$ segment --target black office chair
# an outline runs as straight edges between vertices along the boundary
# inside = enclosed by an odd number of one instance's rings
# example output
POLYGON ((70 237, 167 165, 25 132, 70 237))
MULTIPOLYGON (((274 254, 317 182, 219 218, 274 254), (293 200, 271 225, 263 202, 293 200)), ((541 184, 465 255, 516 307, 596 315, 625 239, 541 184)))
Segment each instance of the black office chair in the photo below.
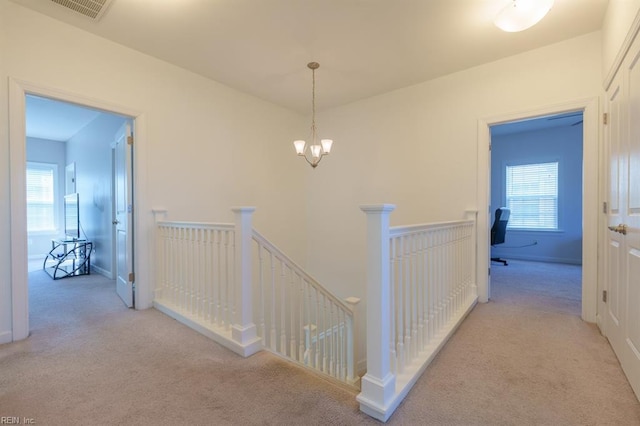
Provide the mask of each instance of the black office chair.
MULTIPOLYGON (((506 230, 510 214, 510 210, 503 207, 501 207, 495 210, 495 217, 493 225, 491 229, 491 245, 492 247, 496 245, 504 243, 505 241, 506 230)), ((506 266, 508 265, 507 261, 498 257, 492 257, 491 261, 502 263, 506 266)))

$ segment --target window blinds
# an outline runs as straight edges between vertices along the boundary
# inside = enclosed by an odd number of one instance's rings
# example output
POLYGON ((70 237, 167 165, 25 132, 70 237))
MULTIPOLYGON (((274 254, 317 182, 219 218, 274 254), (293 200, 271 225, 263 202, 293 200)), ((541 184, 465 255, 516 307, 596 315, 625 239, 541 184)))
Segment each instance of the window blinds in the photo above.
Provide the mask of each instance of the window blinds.
POLYGON ((27 191, 26 197, 27 201, 27 228, 28 232, 39 231, 56 231, 55 192, 55 179, 57 167, 55 164, 37 163, 27 163, 26 185, 27 191))
POLYGON ((538 229, 552 230, 558 228, 558 162, 531 164, 506 167, 506 207, 512 211, 508 224, 508 228, 538 229))

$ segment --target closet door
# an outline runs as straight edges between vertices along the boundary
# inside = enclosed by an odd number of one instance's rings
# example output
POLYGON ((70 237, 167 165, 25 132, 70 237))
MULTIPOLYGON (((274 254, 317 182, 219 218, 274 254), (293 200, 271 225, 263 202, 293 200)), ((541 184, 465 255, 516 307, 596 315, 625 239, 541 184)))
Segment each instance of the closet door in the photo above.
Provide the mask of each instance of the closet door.
POLYGON ((620 203, 622 208, 620 222, 625 227, 621 232, 623 236, 624 259, 621 266, 625 270, 623 287, 626 291, 626 325, 625 339, 627 355, 626 363, 623 367, 637 396, 640 396, 640 40, 636 40, 630 53, 626 72, 627 76, 628 110, 628 126, 629 132, 626 144, 622 146, 622 159, 624 163, 623 185, 624 193, 620 203))
MULTIPOLYGON (((621 200, 623 176, 623 163, 622 146, 625 138, 624 125, 626 119, 622 116, 625 113, 621 73, 618 73, 607 94, 607 124, 605 128, 605 143, 609 165, 608 206, 608 226, 617 226, 622 220, 620 204, 621 200)), ((624 343, 624 334, 623 329, 625 317, 625 310, 623 280, 624 267, 622 269, 623 249, 623 235, 610 229, 606 232, 607 252, 607 269, 606 274, 608 286, 606 297, 606 335, 619 358, 624 343)))
POLYGON ((637 396, 640 396, 640 43, 636 40, 626 57, 617 77, 608 93, 609 124, 606 132, 609 155, 609 204, 607 239, 608 244, 607 265, 608 271, 609 297, 607 303, 607 335, 629 381, 637 396))

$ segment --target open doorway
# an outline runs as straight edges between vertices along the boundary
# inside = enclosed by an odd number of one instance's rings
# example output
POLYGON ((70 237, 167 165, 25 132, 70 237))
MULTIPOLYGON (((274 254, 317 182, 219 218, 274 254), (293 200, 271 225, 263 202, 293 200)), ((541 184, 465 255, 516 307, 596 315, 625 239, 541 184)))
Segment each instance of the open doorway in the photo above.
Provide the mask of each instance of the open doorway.
MULTIPOLYGON (((116 229, 121 230, 115 223, 118 210, 125 212, 124 222, 131 218, 131 201, 118 204, 118 194, 124 186, 130 193, 123 195, 125 200, 131 200, 133 166, 130 155, 115 154, 119 145, 127 147, 120 153, 133 152, 129 139, 132 134, 133 119, 126 116, 33 94, 25 94, 26 215, 28 266, 28 287, 32 300, 29 304, 30 311, 44 305, 36 303, 43 297, 33 297, 36 289, 47 289, 49 300, 55 300, 50 291, 55 288, 75 294, 78 286, 84 291, 94 288, 93 298, 110 290, 115 297, 118 275, 129 275, 132 269, 119 273, 117 258, 131 259, 133 252, 120 256, 116 229), (72 198, 76 203, 70 204, 67 200, 72 198), (118 165, 119 161, 127 164, 118 165)), ((132 306, 133 294, 121 298, 128 307, 132 306)), ((133 232, 128 234, 132 245, 133 232)), ((132 268, 133 262, 129 261, 127 267, 132 268)))
MULTIPOLYGON (((502 299, 525 304, 529 301, 537 303, 543 302, 548 309, 577 316, 581 316, 582 273, 583 149, 583 111, 571 111, 558 114, 504 123, 491 127, 491 193, 490 202, 493 224, 496 210, 500 209, 503 216, 509 214, 506 231, 502 239, 492 238, 491 250, 493 295, 495 300, 502 299)), ((493 231, 490 236, 499 235, 493 231)))
MULTIPOLYGON (((135 203, 137 208, 128 208, 128 219, 134 226, 130 230, 132 237, 141 242, 148 231, 146 222, 138 212, 145 210, 146 159, 145 117, 142 112, 107 100, 93 98, 9 78, 9 134, 11 218, 10 247, 11 246, 11 329, 10 341, 22 340, 29 336, 28 260, 27 250, 26 199, 26 136, 25 131, 27 95, 41 96, 116 114, 130 118, 135 136, 135 144, 131 144, 128 153, 132 156, 131 181, 132 194, 135 188, 135 203)), ((132 246, 132 267, 138 270, 136 281, 136 309, 145 309, 152 306, 153 295, 150 284, 150 270, 146 247, 144 243, 132 246)))

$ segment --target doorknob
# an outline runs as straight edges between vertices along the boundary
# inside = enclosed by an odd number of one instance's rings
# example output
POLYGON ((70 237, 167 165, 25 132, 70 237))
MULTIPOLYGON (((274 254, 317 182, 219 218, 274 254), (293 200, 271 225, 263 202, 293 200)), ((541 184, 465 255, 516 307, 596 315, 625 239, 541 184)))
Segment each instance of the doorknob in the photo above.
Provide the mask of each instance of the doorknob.
POLYGON ((627 233, 627 226, 624 224, 620 224, 616 226, 608 226, 608 229, 612 231, 620 233, 624 235, 628 234, 627 233))
POLYGON ((117 219, 115 220, 114 221, 113 219, 112 224, 116 225, 120 223, 117 219))

